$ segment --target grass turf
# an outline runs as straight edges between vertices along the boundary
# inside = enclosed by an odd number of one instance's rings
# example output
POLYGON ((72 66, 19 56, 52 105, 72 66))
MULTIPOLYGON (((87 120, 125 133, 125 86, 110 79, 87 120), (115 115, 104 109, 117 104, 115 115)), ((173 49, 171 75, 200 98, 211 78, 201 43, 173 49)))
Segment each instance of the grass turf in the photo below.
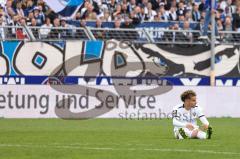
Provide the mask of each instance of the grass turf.
POLYGON ((198 140, 194 139, 190 140, 177 140, 173 138, 172 125, 172 121, 167 119, 161 120, 131 120, 109 119, 75 120, 47 119, 0 119, 0 159, 69 159, 76 159, 81 158, 88 159, 97 159, 101 158, 108 159, 119 159, 134 158, 138 159, 163 158, 180 159, 193 158, 210 159, 214 158, 221 159, 226 158, 231 159, 235 158, 240 159, 240 119, 221 118, 219 119, 209 119, 213 127, 213 139, 209 140, 198 140))

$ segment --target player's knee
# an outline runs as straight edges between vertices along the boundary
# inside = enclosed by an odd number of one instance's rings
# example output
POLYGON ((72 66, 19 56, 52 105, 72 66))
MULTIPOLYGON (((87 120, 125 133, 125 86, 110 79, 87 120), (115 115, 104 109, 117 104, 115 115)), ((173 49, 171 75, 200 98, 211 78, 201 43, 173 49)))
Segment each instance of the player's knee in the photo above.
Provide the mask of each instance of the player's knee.
POLYGON ((193 130, 191 134, 191 138, 196 138, 198 133, 198 129, 194 129, 196 130, 193 130))

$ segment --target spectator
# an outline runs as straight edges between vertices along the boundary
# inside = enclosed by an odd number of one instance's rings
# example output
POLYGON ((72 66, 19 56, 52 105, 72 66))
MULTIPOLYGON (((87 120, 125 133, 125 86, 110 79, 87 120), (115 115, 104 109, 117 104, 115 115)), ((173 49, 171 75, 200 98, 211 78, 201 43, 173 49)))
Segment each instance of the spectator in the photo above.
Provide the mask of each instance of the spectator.
POLYGON ((193 22, 191 21, 193 21, 192 16, 192 14, 190 10, 187 10, 185 13, 185 21, 193 22))
POLYGON ((109 10, 104 10, 104 14, 102 18, 104 20, 102 21, 108 22, 112 21, 112 18, 110 14, 109 10))
POLYGON ((180 18, 180 16, 184 16, 186 11, 186 7, 185 9, 184 4, 181 0, 179 3, 179 5, 177 10, 177 14, 180 18))
POLYGON ((34 4, 32 0, 28 0, 26 6, 25 10, 24 8, 25 14, 27 17, 31 11, 32 12, 34 8, 34 4))
POLYGON ((50 28, 54 25, 51 24, 51 21, 49 17, 47 17, 45 21, 45 24, 41 26, 40 33, 42 39, 43 37, 43 39, 47 38, 51 30, 50 28))
POLYGON ((102 28, 102 21, 99 19, 96 20, 96 24, 95 28, 102 28))
MULTIPOLYGON (((16 38, 21 40, 22 39, 27 39, 28 38, 26 33, 25 30, 24 30, 21 28, 16 28, 16 32, 15 35, 16 33, 16 38)), ((26 24, 26 22, 24 18, 20 18, 19 16, 15 16, 14 21, 18 23, 16 24, 20 26, 25 26, 26 24)), ((13 32, 14 34, 14 31, 13 32)))
POLYGON ((193 12, 192 13, 193 21, 198 22, 200 22, 201 16, 201 14, 199 10, 199 6, 195 3, 194 2, 193 12))
POLYGON ((137 6, 133 9, 135 10, 131 12, 130 15, 131 19, 133 19, 133 24, 137 24, 141 23, 144 17, 143 16, 141 13, 141 8, 138 6, 137 6))
POLYGON ((39 39, 39 31, 37 27, 36 29, 37 25, 37 22, 35 18, 32 18, 31 21, 31 25, 30 26, 32 27, 31 30, 35 38, 39 39))
POLYGON ((87 6, 87 8, 85 12, 83 14, 82 19, 92 20, 96 20, 97 15, 95 11, 94 12, 94 8, 92 4, 90 2, 87 6))
POLYGON ((122 9, 120 4, 118 4, 117 3, 116 8, 113 13, 113 17, 115 17, 121 15, 121 11, 122 9))
POLYGON ((5 32, 4 28, 1 27, 5 26, 3 20, 2 16, 0 19, 0 27, 1 25, 0 32, 0 39, 3 40, 5 39, 5 32))
POLYGON ((66 38, 70 38, 74 36, 75 28, 71 25, 67 24, 66 19, 62 18, 60 22, 62 28, 63 28, 60 34, 61 34, 61 38, 66 39, 66 38))
POLYGON ((134 24, 133 26, 132 21, 129 17, 125 17, 123 25, 122 24, 121 28, 134 28, 134 24))
POLYGON ((152 5, 153 4, 149 3, 147 5, 147 11, 146 9, 144 20, 153 21, 155 16, 157 15, 156 11, 152 10, 152 5))
POLYGON ((16 13, 21 17, 25 17, 24 10, 23 12, 22 6, 22 2, 20 1, 18 1, 16 7, 17 5, 16 9, 16 13))
POLYGON ((49 34, 48 38, 52 39, 56 39, 60 38, 61 30, 59 30, 60 24, 60 19, 59 18, 55 18, 53 22, 53 27, 56 27, 52 29, 51 30, 49 34))
POLYGON ((5 10, 8 17, 8 19, 13 19, 13 18, 16 14, 16 13, 13 7, 13 1, 11 0, 7 0, 6 3, 6 5, 5 10))
POLYGON ((168 21, 169 18, 167 13, 164 7, 164 5, 160 5, 159 11, 160 11, 162 16, 161 19, 165 21, 168 21))
POLYGON ((178 19, 176 11, 176 7, 171 7, 169 14, 169 20, 172 21, 176 21, 178 19))
MULTIPOLYGON (((201 22, 200 24, 196 24, 198 29, 202 29, 202 17, 205 17, 205 22, 203 34, 205 37, 211 18, 211 0, 161 0, 84 0, 84 5, 78 10, 76 15, 72 20, 80 21, 81 27, 85 27, 86 23, 86 20, 93 20, 98 23, 114 21, 114 20, 122 22, 122 28, 131 28, 144 21, 180 21, 184 23, 189 22, 201 22)), ((56 18, 61 18, 49 8, 43 0, 6 0, 3 13, 0 6, 0 16, 6 23, 6 25, 21 25, 20 22, 23 18, 28 26, 33 26, 36 20, 37 26, 43 27, 46 25, 51 28, 52 25, 49 20, 45 21, 45 17, 48 17, 52 21, 56 21, 56 18)), ((229 18, 225 17, 231 17, 232 21, 231 25, 234 31, 240 30, 240 23, 239 10, 236 6, 237 1, 229 0, 218 0, 219 4, 214 7, 216 18, 216 23, 218 26, 218 30, 230 29, 229 18)), ((61 25, 58 27, 73 27, 73 25, 80 26, 75 21, 68 24, 69 21, 61 20, 61 25)), ((45 33, 42 29, 44 35, 40 34, 43 36, 48 37, 54 33, 58 34, 59 28, 57 32, 53 27, 53 33, 48 29, 45 33)), ((176 29, 176 26, 171 26, 170 29, 176 29)), ((12 30, 11 33, 14 34, 17 30, 12 30)), ((63 35, 64 31, 60 34, 63 35)))
POLYGON ((34 17, 36 20, 37 26, 39 26, 43 25, 45 18, 44 14, 41 13, 40 15, 40 13, 41 11, 39 7, 34 7, 34 12, 33 10, 34 17))
MULTIPOLYGON (((225 26, 224 30, 226 31, 230 31, 231 32, 232 31, 232 27, 231 18, 230 16, 227 16, 225 22, 225 26)), ((231 40, 232 38, 232 34, 231 33, 227 33, 224 35, 222 36, 227 40, 231 40)))
POLYGON ((236 31, 240 31, 240 5, 238 5, 237 10, 238 11, 234 14, 233 15, 233 30, 236 31))
MULTIPOLYGON (((193 35, 192 32, 188 32, 184 31, 182 32, 184 36, 182 39, 179 40, 187 41, 191 41, 192 43, 193 39, 193 35)), ((183 26, 183 30, 187 30, 190 31, 191 30, 190 26, 190 22, 187 20, 185 20, 183 26)))
POLYGON ((136 0, 130 0, 130 2, 128 6, 128 11, 129 13, 133 12, 136 6, 136 0))

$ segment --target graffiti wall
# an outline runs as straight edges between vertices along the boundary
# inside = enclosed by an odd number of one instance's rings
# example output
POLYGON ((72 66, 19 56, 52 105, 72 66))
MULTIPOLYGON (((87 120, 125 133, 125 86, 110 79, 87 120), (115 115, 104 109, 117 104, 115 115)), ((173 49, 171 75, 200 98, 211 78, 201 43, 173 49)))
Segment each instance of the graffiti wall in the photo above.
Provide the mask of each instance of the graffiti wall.
MULTIPOLYGON (((210 46, 202 45, 173 45, 143 44, 132 44, 129 42, 122 42, 114 40, 104 42, 102 41, 75 41, 53 42, 23 42, 17 41, 13 42, 7 41, 1 42, 0 49, 0 84, 47 84, 51 82, 69 84, 78 84, 82 77, 87 82, 93 78, 107 77, 105 78, 147 78, 154 77, 166 79, 173 85, 209 85, 210 65, 210 46)), ((215 63, 215 71, 219 85, 238 85, 238 77, 240 77, 240 66, 239 62, 240 58, 239 47, 228 45, 217 45, 215 54, 216 58, 215 63)))

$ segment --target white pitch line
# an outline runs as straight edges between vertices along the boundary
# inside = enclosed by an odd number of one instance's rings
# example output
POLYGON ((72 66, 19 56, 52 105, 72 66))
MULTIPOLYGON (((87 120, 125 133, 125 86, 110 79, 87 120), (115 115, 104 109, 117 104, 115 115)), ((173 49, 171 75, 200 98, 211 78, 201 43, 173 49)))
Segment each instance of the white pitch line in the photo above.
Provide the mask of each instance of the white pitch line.
POLYGON ((22 147, 27 148, 50 148, 69 149, 78 149, 89 150, 93 150, 116 151, 150 151, 169 152, 179 152, 196 153, 213 154, 232 155, 239 155, 240 157, 240 153, 236 152, 225 151, 221 151, 205 150, 199 150, 181 149, 176 149, 158 148, 121 148, 103 147, 84 147, 68 145, 42 145, 18 144, 0 144, 0 147, 22 147))
POLYGON ((212 154, 216 154, 231 155, 240 155, 240 153, 236 152, 230 152, 226 151, 228 152, 220 151, 222 152, 210 150, 197 150, 181 149, 161 149, 155 148, 153 149, 144 149, 142 150, 149 151, 154 151, 169 152, 184 152, 199 153, 203 153, 207 154, 205 153, 212 154))

